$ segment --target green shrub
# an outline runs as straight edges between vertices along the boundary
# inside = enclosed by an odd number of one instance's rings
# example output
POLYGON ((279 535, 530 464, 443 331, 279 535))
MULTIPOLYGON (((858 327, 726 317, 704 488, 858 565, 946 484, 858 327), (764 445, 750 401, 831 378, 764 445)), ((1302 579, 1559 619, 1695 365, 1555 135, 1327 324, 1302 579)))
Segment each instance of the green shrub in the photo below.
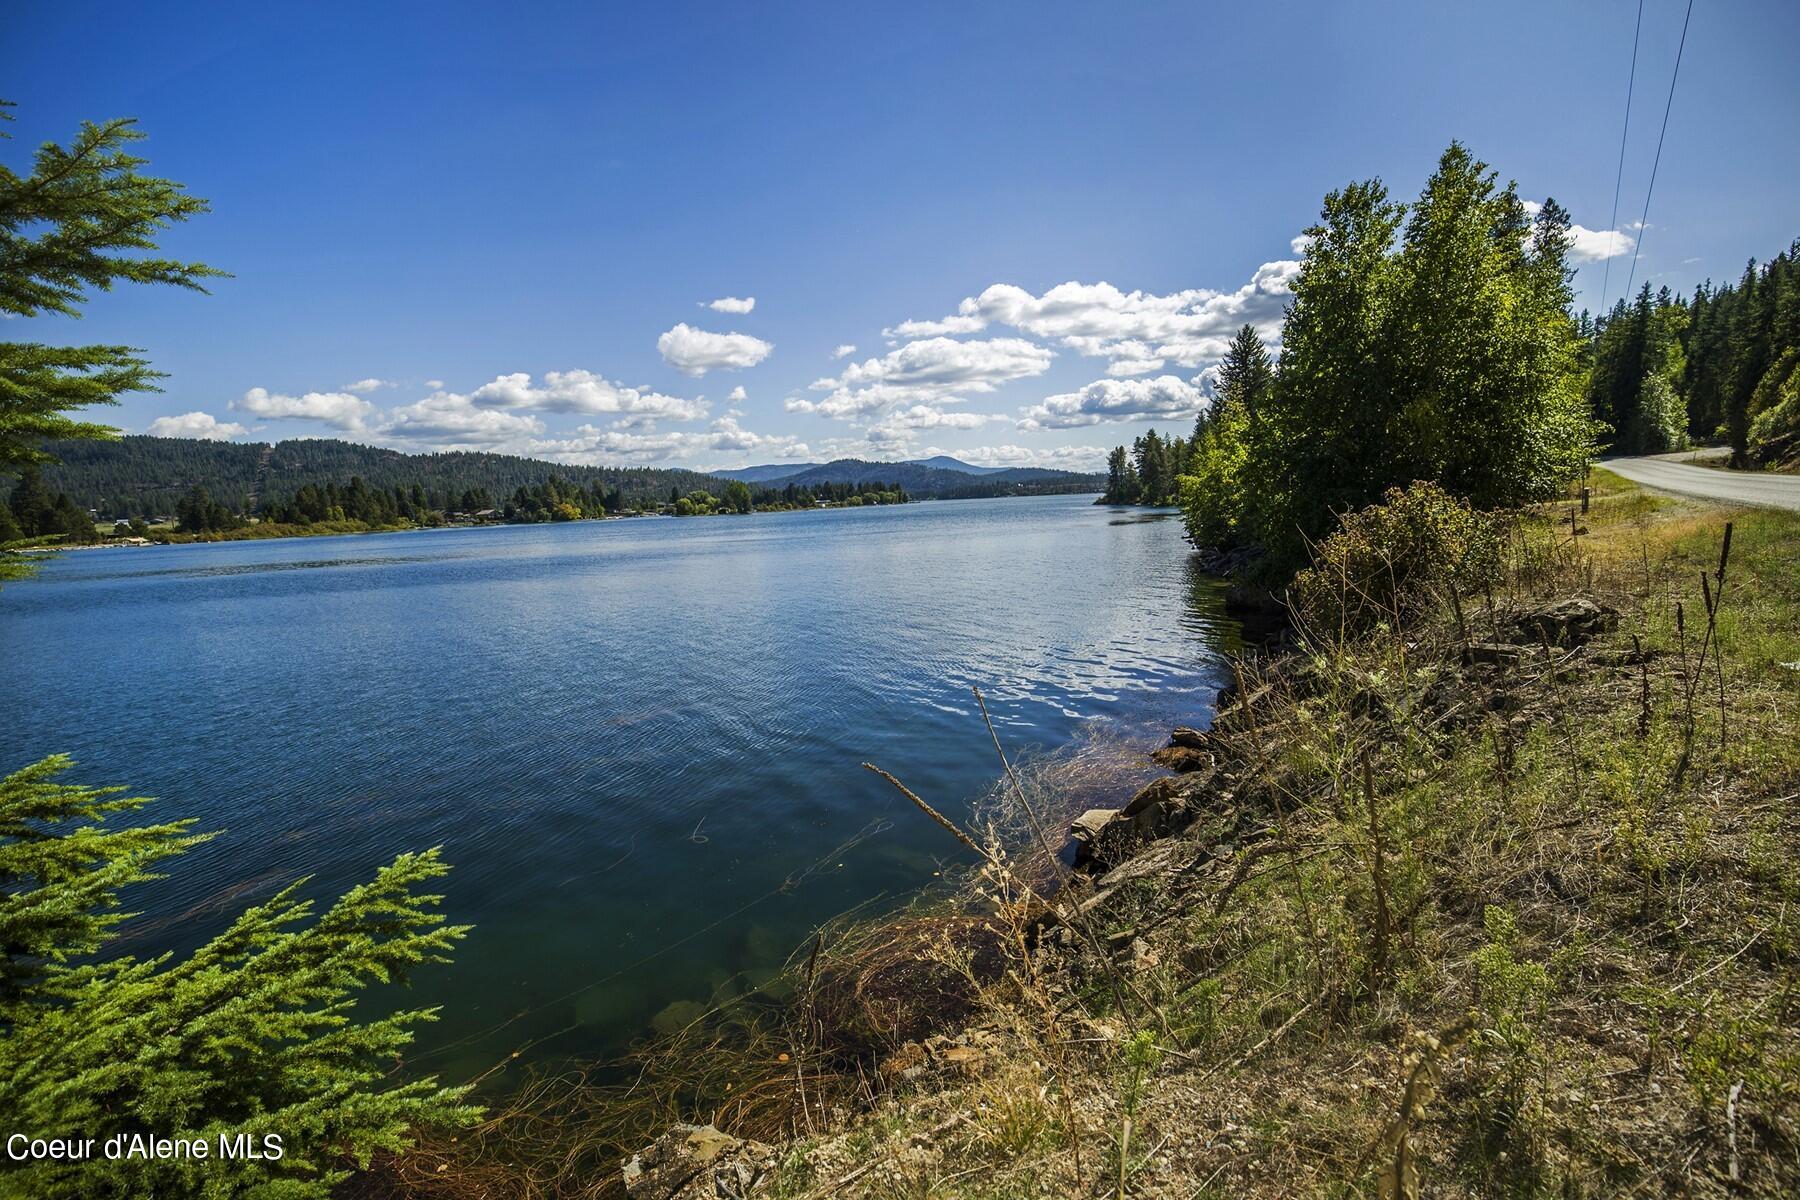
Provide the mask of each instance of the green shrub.
POLYGON ((1314 547, 1312 566, 1295 576, 1289 597, 1301 619, 1316 628, 1354 632, 1416 610, 1442 589, 1464 591, 1498 578, 1501 561, 1501 541, 1496 517, 1472 511, 1469 505, 1434 483, 1417 481, 1405 489, 1389 488, 1382 503, 1342 516, 1339 530, 1314 547))

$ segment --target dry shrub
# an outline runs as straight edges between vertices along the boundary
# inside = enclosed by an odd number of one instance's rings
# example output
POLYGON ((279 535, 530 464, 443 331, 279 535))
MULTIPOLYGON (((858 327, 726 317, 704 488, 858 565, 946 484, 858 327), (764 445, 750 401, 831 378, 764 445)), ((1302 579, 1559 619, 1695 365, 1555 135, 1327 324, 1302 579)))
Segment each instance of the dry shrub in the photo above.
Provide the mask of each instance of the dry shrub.
POLYGON ((1006 935, 994 921, 975 916, 931 915, 904 918, 857 932, 863 934, 820 961, 811 1000, 830 1049, 837 1054, 864 1057, 889 1051, 906 1041, 918 1040, 938 1031, 962 1029, 979 1011, 981 987, 1002 977, 1007 961, 1006 935))
POLYGON ((1419 481, 1404 489, 1388 489, 1382 503, 1342 516, 1339 530, 1313 548, 1313 565, 1295 576, 1289 595, 1305 625, 1322 630, 1360 631, 1382 622, 1397 624, 1431 605, 1436 594, 1450 588, 1462 593, 1496 581, 1501 576, 1503 542, 1498 518, 1471 510, 1468 504, 1434 483, 1419 481))

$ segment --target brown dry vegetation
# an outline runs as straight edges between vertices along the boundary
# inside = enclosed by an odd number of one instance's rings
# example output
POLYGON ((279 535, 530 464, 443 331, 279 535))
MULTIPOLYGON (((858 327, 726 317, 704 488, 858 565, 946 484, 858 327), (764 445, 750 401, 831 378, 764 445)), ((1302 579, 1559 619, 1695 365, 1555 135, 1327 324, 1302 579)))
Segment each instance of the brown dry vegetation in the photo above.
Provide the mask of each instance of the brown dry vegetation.
POLYGON ((1311 630, 1279 653, 1244 662, 1236 698, 1157 800, 1179 833, 1104 847, 1112 871, 1058 880, 1035 828, 1062 812, 1053 776, 1023 777, 977 841, 984 863, 959 893, 886 921, 830 930, 794 962, 783 1004, 732 1004, 645 1055, 638 1077, 603 1087, 564 1080, 453 1145, 430 1146, 369 1181, 408 1196, 598 1195, 618 1187, 617 1154, 681 1118, 766 1142, 751 1195, 792 1197, 1793 1195, 1800 1192, 1800 944, 1800 518, 1663 500, 1597 471, 1592 511, 1571 521, 1566 506, 1524 514, 1507 529, 1502 577, 1464 591, 1426 590, 1361 632, 1311 630), (1615 630, 1556 644, 1519 631, 1519 613, 1573 595, 1617 609, 1615 630))

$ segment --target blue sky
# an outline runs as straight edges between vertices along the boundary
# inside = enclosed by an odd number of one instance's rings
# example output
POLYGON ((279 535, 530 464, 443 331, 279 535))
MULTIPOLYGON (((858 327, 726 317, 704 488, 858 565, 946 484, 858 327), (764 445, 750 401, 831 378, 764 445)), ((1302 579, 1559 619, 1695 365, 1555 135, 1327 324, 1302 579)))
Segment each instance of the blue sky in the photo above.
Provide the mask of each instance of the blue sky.
MULTIPOLYGON (((170 374, 164 394, 127 398, 111 417, 126 430, 237 437, 341 436, 410 449, 465 447, 588 461, 708 467, 842 455, 899 459, 943 450, 980 462, 1095 467, 1101 451, 1146 429, 1188 426, 1223 338, 1246 319, 1276 330, 1297 235, 1329 189, 1374 174, 1410 198, 1450 139, 1459 137, 1532 200, 1553 194, 1587 231, 1576 284, 1597 304, 1608 248, 1628 252, 1643 203, 1685 0, 1647 0, 1616 243, 1608 230, 1636 3, 953 4, 102 4, 13 0, 0 44, 4 96, 18 103, 8 163, 87 118, 140 117, 154 170, 185 182, 214 209, 169 237, 168 248, 233 272, 206 296, 134 288, 99 297, 79 325, 47 318, 7 327, 9 337, 133 343, 170 374)), ((1783 249, 1800 231, 1799 4, 1702 0, 1696 4, 1637 276, 1684 290, 1783 249)), ((1611 260, 1614 297, 1630 265, 1611 260)))

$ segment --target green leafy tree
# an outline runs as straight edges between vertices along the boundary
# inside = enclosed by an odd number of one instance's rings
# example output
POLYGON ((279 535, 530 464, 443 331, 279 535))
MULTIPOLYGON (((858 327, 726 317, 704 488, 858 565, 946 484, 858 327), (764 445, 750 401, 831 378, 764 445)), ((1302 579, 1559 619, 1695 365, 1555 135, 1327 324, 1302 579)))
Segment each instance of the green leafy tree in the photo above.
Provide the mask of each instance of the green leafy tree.
POLYGON ((1492 170, 1453 142, 1410 211, 1389 201, 1380 181, 1358 182, 1328 196, 1295 282, 1276 382, 1253 430, 1244 476, 1259 539, 1287 562, 1299 561, 1306 543, 1333 528, 1337 514, 1371 504, 1389 487, 1427 479, 1483 508, 1543 498, 1580 471, 1598 433, 1582 394, 1575 323, 1569 315, 1568 217, 1551 201, 1531 220, 1511 185, 1501 189, 1492 170))
POLYGON ((185 959, 100 956, 126 914, 120 891, 152 877, 155 865, 207 839, 187 821, 125 826, 115 820, 148 802, 113 788, 86 788, 59 781, 70 760, 56 755, 0 779, 0 1107, 12 1131, 97 1138, 144 1133, 209 1142, 208 1160, 36 1162, 0 1174, 0 1195, 35 1198, 176 1195, 325 1198, 354 1162, 407 1144, 409 1131, 421 1125, 466 1123, 476 1115, 461 1089, 393 1075, 392 1063, 435 1009, 411 1009, 369 1022, 353 1019, 355 993, 372 983, 402 981, 419 965, 442 962, 468 927, 444 925, 437 896, 417 893, 447 871, 436 850, 402 856, 316 915, 302 879, 238 916, 228 928, 185 959), (280 1160, 221 1159, 218 1139, 248 1135, 257 1146, 271 1133, 283 1141, 280 1160))
MULTIPOLYGON (((223 274, 209 266, 155 256, 156 238, 169 227, 207 210, 204 201, 187 194, 180 184, 139 172, 146 161, 128 149, 144 136, 132 120, 86 123, 67 147, 50 142, 40 147, 26 176, 0 163, 0 313, 24 319, 48 313, 76 316, 91 290, 106 291, 119 283, 164 284, 202 291, 205 279, 223 274)), ((122 392, 154 391, 159 377, 136 348, 117 345, 49 346, 37 342, 0 342, 0 470, 45 457, 37 445, 46 439, 111 437, 113 429, 69 417, 70 411, 115 401, 122 392)))
POLYGON ((733 480, 726 485, 723 494, 723 506, 731 512, 746 514, 752 511, 752 494, 748 485, 743 481, 733 480))
POLYGON ((1251 439, 1251 425, 1274 385, 1273 365, 1255 328, 1247 324, 1239 329, 1219 367, 1214 403, 1198 418, 1188 466, 1181 483, 1180 499, 1190 542, 1201 548, 1228 548, 1245 538, 1243 470, 1251 439))

